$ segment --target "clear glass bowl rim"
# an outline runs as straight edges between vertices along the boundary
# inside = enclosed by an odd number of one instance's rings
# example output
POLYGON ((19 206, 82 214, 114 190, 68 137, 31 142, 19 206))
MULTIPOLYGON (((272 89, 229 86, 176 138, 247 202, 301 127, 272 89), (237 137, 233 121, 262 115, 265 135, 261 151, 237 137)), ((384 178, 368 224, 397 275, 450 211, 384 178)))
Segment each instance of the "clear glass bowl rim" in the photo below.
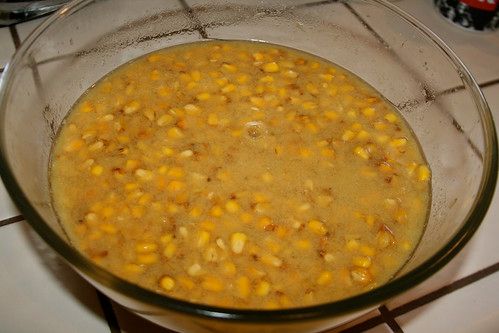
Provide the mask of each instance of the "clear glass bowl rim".
MULTIPOLYGON (((498 146, 494 123, 487 103, 477 83, 466 67, 451 49, 429 29, 413 17, 385 0, 369 0, 398 16, 432 41, 435 47, 440 49, 461 75, 473 98, 481 119, 484 133, 485 153, 483 161, 483 172, 478 194, 464 223, 448 243, 431 257, 408 273, 368 292, 337 301, 307 307, 278 310, 246 310, 218 307, 192 303, 168 297, 140 287, 116 276, 104 269, 94 264, 63 240, 43 219, 25 196, 14 175, 4 153, 5 135, 2 128, 0 139, 0 175, 11 197, 30 225, 41 237, 48 244, 71 265, 84 274, 104 286, 138 301, 167 310, 209 318, 244 322, 265 323, 315 319, 340 315, 380 303, 420 283, 435 273, 451 260, 464 246, 474 234, 484 218, 493 196, 497 180, 498 166, 498 146)), ((23 43, 5 69, 0 84, 0 124, 4 124, 6 98, 9 88, 9 83, 27 50, 40 35, 66 13, 83 8, 97 0, 78 0, 64 6, 33 31, 23 43)))

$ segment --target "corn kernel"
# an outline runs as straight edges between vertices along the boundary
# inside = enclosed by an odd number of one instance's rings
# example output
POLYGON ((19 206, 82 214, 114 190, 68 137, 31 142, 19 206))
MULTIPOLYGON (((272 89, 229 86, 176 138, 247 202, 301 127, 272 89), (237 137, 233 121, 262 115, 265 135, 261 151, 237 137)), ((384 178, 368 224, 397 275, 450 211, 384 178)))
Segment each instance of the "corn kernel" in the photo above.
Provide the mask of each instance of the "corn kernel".
POLYGON ((430 169, 425 165, 420 165, 417 172, 418 174, 418 180, 423 181, 428 181, 430 178, 430 169))
POLYGON ((236 200, 229 200, 225 205, 226 210, 231 213, 234 213, 238 211, 240 207, 236 200))
POLYGON ((323 113, 326 118, 330 120, 334 120, 338 119, 339 116, 337 112, 333 111, 326 111, 323 113))
POLYGON ((391 123, 395 123, 398 119, 398 117, 393 113, 389 113, 384 116, 384 117, 387 121, 391 123))
POLYGON ((175 284, 175 283, 174 279, 168 276, 165 276, 161 278, 159 283, 160 287, 168 291, 172 290, 174 288, 175 284))
POLYGON ((348 141, 352 140, 355 136, 355 133, 354 132, 350 130, 346 130, 343 134, 342 136, 342 140, 344 141, 348 141))
POLYGON ((124 269, 129 273, 135 274, 139 274, 143 272, 144 270, 145 269, 141 266, 136 264, 129 264, 131 263, 124 265, 124 269))
POLYGON ((207 245, 210 239, 210 233, 206 231, 202 230, 199 234, 198 236, 197 247, 203 247, 207 245))
POLYGON ((321 151, 321 155, 325 157, 333 157, 335 153, 333 152, 335 151, 329 148, 322 148, 321 151))
POLYGON ((96 165, 91 168, 91 173, 96 176, 100 176, 103 173, 104 169, 101 165, 96 165))
POLYGON ((165 234, 160 237, 160 242, 163 244, 169 244, 173 239, 173 235, 169 233, 165 234))
POLYGON ((234 73, 238 71, 236 70, 238 70, 236 66, 231 64, 225 63, 223 64, 222 65, 222 69, 223 69, 231 73, 234 73))
POLYGON ((84 146, 85 142, 84 140, 80 139, 75 139, 77 140, 73 140, 64 146, 64 151, 68 152, 72 152, 78 150, 84 146))
POLYGON ((223 215, 223 211, 221 207, 216 205, 212 207, 210 211, 210 214, 215 217, 219 217, 223 215))
POLYGON ((275 256, 271 255, 264 255, 261 257, 261 261, 265 264, 271 266, 277 267, 281 267, 282 265, 282 260, 275 256))
POLYGON ((167 133, 168 137, 173 138, 182 138, 184 135, 181 130, 177 127, 173 127, 169 129, 168 129, 167 133))
POLYGON ((138 243, 135 247, 135 251, 138 253, 142 254, 154 252, 156 251, 158 247, 157 244, 153 243, 145 242, 147 243, 138 243))
POLYGON ((154 173, 152 171, 144 169, 137 169, 135 172, 135 176, 136 176, 141 180, 145 181, 149 181, 154 177, 154 173))
POLYGON ((186 289, 190 290, 194 289, 195 285, 195 283, 189 278, 184 276, 180 276, 182 277, 177 278, 178 281, 181 286, 186 289))
POLYGON ((238 296, 242 298, 246 298, 249 296, 250 290, 250 283, 249 278, 245 276, 240 276, 236 281, 237 288, 238 292, 238 296))
POLYGON ((177 247, 174 243, 171 242, 167 244, 167 245, 163 251, 163 256, 164 256, 169 259, 173 258, 174 255, 176 251, 177 247))
POLYGON ((240 215, 240 217, 241 221, 245 223, 249 223, 252 219, 252 215, 249 213, 245 212, 240 215))
POLYGON ((87 101, 85 101, 80 107, 80 111, 86 113, 92 112, 95 111, 95 107, 94 106, 91 102, 87 101))
POLYGON ((190 210, 189 215, 192 217, 199 217, 202 213, 202 212, 201 208, 197 207, 194 207, 190 210))
POLYGON ((123 110, 125 114, 131 114, 139 110, 141 105, 140 104, 138 101, 133 101, 127 104, 123 107, 123 110))
POLYGON ((165 97, 169 95, 170 93, 170 88, 165 86, 159 86, 157 90, 157 94, 162 97, 165 97))
POLYGON ((357 139, 362 140, 367 140, 370 136, 370 135, 367 131, 363 130, 361 130, 357 135, 357 139))
POLYGON ((205 221, 200 222, 200 226, 201 228, 206 230, 211 231, 215 229, 215 223, 213 221, 209 220, 205 220, 205 221))
POLYGON ((245 244, 247 240, 247 236, 244 233, 238 232, 231 234, 231 248, 234 253, 239 254, 243 251, 245 244))
POLYGON ((329 271, 323 271, 319 276, 316 281, 318 285, 323 285, 330 284, 332 280, 332 273, 329 271))
POLYGON ((308 229, 309 229, 313 232, 319 235, 325 235, 327 232, 327 230, 323 222, 316 220, 310 220, 307 224, 308 229))
POLYGON ((223 267, 223 273, 230 276, 235 274, 236 272, 236 266, 231 262, 224 262, 223 267))
POLYGON ((356 266, 365 268, 369 268, 371 266, 372 262, 370 257, 366 256, 357 256, 352 259, 352 263, 356 266))
POLYGON ((214 126, 218 125, 219 122, 218 117, 216 114, 212 113, 210 113, 208 117, 207 122, 209 125, 214 126))
POLYGON ((196 96, 196 99, 200 101, 205 101, 211 98, 211 94, 207 92, 203 92, 205 93, 201 93, 196 96))
POLYGON ((347 241, 346 248, 351 251, 357 250, 358 249, 360 245, 358 241, 354 239, 350 239, 352 240, 347 241))
POLYGON ((197 263, 195 263, 188 268, 187 273, 191 276, 197 276, 202 274, 202 267, 197 263))
POLYGON ((295 245, 296 247, 302 250, 307 250, 311 248, 311 244, 309 240, 303 239, 299 240, 295 243, 295 245))
POLYGON ((159 117, 157 121, 157 125, 161 127, 164 126, 168 125, 173 123, 174 119, 173 116, 172 116, 168 114, 165 114, 160 117, 159 117))
POLYGON ((106 223, 99 226, 100 230, 107 234, 116 234, 118 230, 115 225, 110 224, 106 223))
POLYGON ((184 177, 185 173, 182 168, 178 167, 172 167, 167 173, 168 176, 174 178, 180 178, 184 177))
POLYGON ((232 92, 236 90, 236 86, 233 84, 228 84, 221 89, 221 90, 223 93, 227 93, 232 92))
POLYGON ((405 138, 399 138, 391 140, 389 144, 393 147, 396 148, 402 147, 406 145, 408 140, 405 138))
POLYGON ((221 280, 215 277, 211 276, 206 276, 203 280, 201 284, 201 287, 206 290, 216 292, 222 291, 224 289, 224 285, 221 280))
POLYGON ((271 62, 263 65, 263 68, 264 72, 273 73, 278 72, 279 70, 279 65, 275 62, 271 62))
POLYGON ((185 186, 185 184, 183 182, 175 180, 173 180, 168 184, 167 189, 172 192, 176 192, 182 190, 185 186))
POLYGON ((367 107, 363 109, 361 110, 363 111, 361 111, 363 115, 367 117, 371 117, 375 115, 375 109, 371 107, 367 107))
POLYGON ((367 269, 358 267, 360 268, 355 268, 350 271, 350 276, 352 280, 358 283, 364 284, 364 285, 369 283, 372 281, 372 277, 368 270, 367 269))
POLYGON ((159 258, 157 254, 155 253, 149 253, 147 254, 141 254, 137 256, 137 262, 140 264, 148 265, 153 264, 157 262, 159 258))
POLYGON ((262 281, 257 285, 256 290, 256 294, 259 296, 263 297, 268 295, 270 291, 270 283, 266 281, 262 281))
POLYGON ((367 150, 359 146, 354 149, 354 153, 358 155, 360 157, 364 159, 369 159, 370 156, 367 150))
POLYGON ((262 174, 261 177, 264 182, 268 183, 272 182, 273 178, 272 174, 268 173, 270 172, 266 172, 262 174))

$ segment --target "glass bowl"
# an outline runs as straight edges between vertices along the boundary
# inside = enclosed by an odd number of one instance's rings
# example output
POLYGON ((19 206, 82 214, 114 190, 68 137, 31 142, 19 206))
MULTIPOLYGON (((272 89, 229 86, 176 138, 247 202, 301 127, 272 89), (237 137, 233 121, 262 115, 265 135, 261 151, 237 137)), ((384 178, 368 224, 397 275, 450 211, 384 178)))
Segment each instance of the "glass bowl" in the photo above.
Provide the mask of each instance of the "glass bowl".
POLYGON ((491 201, 497 177, 497 140, 489 108, 477 84, 461 61, 440 39, 416 20, 385 1, 373 0, 341 2, 333 1, 245 1, 231 0, 214 2, 189 0, 191 8, 184 1, 144 0, 79 0, 66 5, 34 31, 25 41, 5 70, 0 86, 1 136, 0 172, 9 192, 33 229, 81 275, 105 294, 132 311, 165 327, 184 332, 247 332, 259 330, 267 332, 315 332, 332 327, 416 285, 433 274, 455 256, 477 229, 491 201), (73 247, 59 224, 51 204, 48 177, 49 153, 59 126, 76 99, 97 80, 118 66, 138 56, 167 46, 207 39, 226 39, 261 40, 296 48, 323 57, 353 72, 368 82, 399 108, 419 139, 432 171, 432 206, 426 230, 412 258, 392 281, 370 291, 347 299, 314 306, 281 310, 239 310, 195 304, 163 296, 130 283, 93 264, 73 247), (375 31, 369 23, 377 24, 375 31))

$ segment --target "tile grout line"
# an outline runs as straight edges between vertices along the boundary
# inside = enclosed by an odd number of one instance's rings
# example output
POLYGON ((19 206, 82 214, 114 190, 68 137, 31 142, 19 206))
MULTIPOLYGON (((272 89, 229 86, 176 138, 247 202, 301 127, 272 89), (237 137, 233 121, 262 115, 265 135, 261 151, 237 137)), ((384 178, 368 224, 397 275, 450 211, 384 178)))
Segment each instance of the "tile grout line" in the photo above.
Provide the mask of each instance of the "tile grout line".
POLYGON ((203 39, 207 39, 209 38, 207 33, 204 27, 201 23, 199 19, 195 14, 192 8, 187 4, 186 0, 179 0, 179 1, 184 9, 186 10, 189 17, 194 23, 195 24, 195 28, 203 39))
POLYGON ((11 25, 10 27, 9 25, 9 31, 11 35, 16 51, 19 48, 21 43, 19 35, 17 29, 15 25, 11 25))
POLYGON ((19 222, 25 220, 24 216, 22 215, 17 215, 15 216, 1 220, 0 223, 0 227, 3 227, 9 225, 13 223, 19 222))
POLYGON ((103 312, 111 333, 121 333, 121 329, 114 310, 111 300, 105 295, 98 290, 96 288, 95 291, 97 295, 99 303, 103 312))
POLYGON ((381 305, 378 309, 384 322, 388 325, 393 332, 394 333, 402 333, 404 332, 400 326, 395 319, 391 312, 387 309, 386 305, 381 305))
POLYGON ((441 297, 472 284, 495 273, 499 272, 499 262, 496 263, 467 276, 453 282, 447 285, 422 296, 388 311, 392 314, 393 317, 398 317, 415 309, 425 305, 432 302, 441 297))

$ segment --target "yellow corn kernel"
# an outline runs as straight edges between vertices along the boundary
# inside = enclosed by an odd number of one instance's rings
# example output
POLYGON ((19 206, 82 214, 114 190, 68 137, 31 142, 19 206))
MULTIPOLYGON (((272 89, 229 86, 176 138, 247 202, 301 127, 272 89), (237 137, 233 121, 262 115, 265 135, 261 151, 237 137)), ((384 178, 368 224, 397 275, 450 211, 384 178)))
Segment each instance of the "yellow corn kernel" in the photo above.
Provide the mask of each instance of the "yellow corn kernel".
POLYGON ((271 62, 263 65, 263 68, 264 72, 273 73, 278 72, 279 70, 279 65, 275 62, 271 62))
POLYGON ((167 136, 174 139, 177 138, 182 138, 184 135, 182 131, 177 127, 173 127, 167 130, 167 136))
POLYGON ((410 162, 407 166, 406 168, 408 175, 412 175, 416 169, 418 165, 414 162, 410 162))
POLYGON ((393 147, 396 148, 402 147, 406 145, 408 140, 405 138, 399 138, 391 140, 389 144, 393 147))
POLYGON ((160 72, 156 69, 155 69, 151 71, 150 75, 150 79, 154 81, 156 81, 160 79, 160 72))
POLYGON ((264 55, 262 53, 256 52, 257 53, 253 53, 252 55, 255 61, 262 61, 264 59, 264 55))
POLYGON ((123 107, 123 110, 125 114, 131 114, 139 110, 141 105, 140 104, 138 101, 135 100, 130 102, 123 107))
POLYGON ((326 111, 323 113, 326 118, 330 120, 334 120, 338 119, 339 116, 337 112, 333 111, 326 111))
POLYGON ((354 149, 354 153, 360 157, 364 159, 369 159, 370 156, 367 150, 362 147, 359 146, 354 149))
POLYGON ((169 205, 168 203, 167 209, 168 213, 173 214, 177 213, 179 210, 178 206, 172 203, 170 203, 169 205))
POLYGON ((259 296, 263 297, 268 295, 270 291, 270 283, 266 281, 262 281, 257 285, 256 290, 256 294, 259 296))
POLYGON ((363 255, 371 257, 375 255, 376 254, 376 250, 372 247, 367 245, 363 245, 360 247, 360 251, 363 255))
POLYGON ((100 230, 107 234, 116 234, 118 230, 115 225, 110 224, 106 223, 99 226, 100 230))
POLYGON ((301 157, 306 158, 310 157, 311 153, 309 149, 305 148, 300 148, 299 152, 301 157))
POLYGON ((141 254, 137 256, 137 262, 140 264, 148 265, 153 264, 157 262, 159 258, 157 254, 155 253, 148 253, 146 254, 141 254))
POLYGON ((238 296, 242 298, 246 298, 249 296, 250 292, 250 282, 249 278, 245 276, 240 276, 236 281, 237 288, 238 292, 238 296))
POLYGON ((283 73, 285 77, 293 79, 298 77, 299 74, 296 72, 292 70, 288 70, 283 73))
POLYGON ((275 267, 281 267, 282 265, 282 260, 275 256, 267 254, 266 254, 261 257, 261 260, 264 264, 275 267))
POLYGON ((201 228, 206 230, 211 231, 215 229, 215 223, 213 221, 209 220, 205 220, 205 221, 200 222, 200 226, 201 228))
POLYGON ((268 199, 266 195, 262 193, 257 192, 253 194, 253 200, 257 203, 263 203, 268 202, 268 199))
POLYGON ((84 146, 85 145, 85 141, 81 139, 71 140, 68 144, 67 143, 64 147, 64 151, 68 152, 72 152, 78 150, 84 146))
POLYGON ((329 144, 328 143, 326 140, 323 140, 316 142, 316 145, 319 147, 325 147, 329 144))
POLYGON ((334 75, 327 73, 325 74, 319 74, 319 77, 323 80, 329 82, 331 82, 334 77, 334 75))
POLYGON ((231 213, 234 213, 238 211, 240 207, 236 200, 229 200, 225 205, 226 210, 231 213))
POLYGON ((303 102, 302 105, 303 109, 307 110, 311 110, 316 109, 318 105, 314 102, 310 101, 305 101, 307 102, 303 102))
POLYGON ((375 115, 375 109, 371 107, 367 107, 363 109, 361 110, 363 111, 361 111, 363 115, 367 117, 371 117, 375 115))
POLYGON ((165 248, 164 248, 163 252, 163 256, 164 256, 169 259, 173 258, 174 255, 176 251, 177 247, 174 243, 170 242, 170 244, 169 242, 165 248))
POLYGON ((311 245, 310 241, 305 239, 301 239, 301 240, 296 241, 295 246, 299 249, 303 250, 307 250, 311 248, 311 245))
POLYGON ((104 147, 104 143, 102 141, 98 141, 89 146, 89 150, 92 151, 96 151, 102 149, 104 147))
POLYGON ((157 244, 148 242, 142 242, 144 243, 140 243, 136 244, 135 249, 136 252, 142 254, 154 252, 156 251, 158 247, 157 244))
POLYGON ((264 182, 268 183, 272 182, 273 178, 272 174, 268 172, 266 172, 262 174, 261 177, 264 182))
POLYGON ((263 77, 259 80, 259 82, 266 83, 270 83, 274 81, 274 78, 272 76, 268 75, 263 77))
POLYGON ((352 140, 355 136, 355 133, 354 132, 350 130, 346 130, 343 134, 342 136, 342 140, 344 141, 348 141, 352 140))
POLYGON ((326 285, 331 283, 332 279, 332 273, 329 271, 323 271, 319 276, 316 281, 318 285, 326 285))
POLYGON ((224 262, 223 265, 223 273, 226 275, 231 276, 235 274, 236 272, 236 266, 231 262, 224 262))
POLYGON ((170 93, 170 88, 165 86, 159 86, 157 90, 157 94, 162 97, 165 97, 169 95, 170 93))
POLYGON ((170 233, 169 233, 162 235, 160 238, 160 242, 163 244, 169 244, 173 239, 173 235, 170 233))
POLYGON ((205 101, 211 98, 211 94, 207 92, 203 92, 203 93, 198 94, 196 97, 197 100, 201 101, 205 101))
POLYGON ((238 232, 231 234, 231 248, 234 253, 239 254, 243 251, 245 244, 247 240, 247 236, 244 233, 238 232))
POLYGON ((391 123, 395 123, 398 119, 398 117, 393 113, 389 113, 384 116, 384 117, 387 121, 391 123))
POLYGON ((234 73, 238 71, 236 70, 238 70, 236 66, 232 64, 225 63, 223 64, 222 65, 222 69, 223 69, 231 73, 234 73))
POLYGON ((157 125, 161 127, 164 126, 172 124, 174 120, 173 116, 172 116, 168 114, 165 114, 160 117, 159 117, 157 121, 157 125))
POLYGON ((325 253, 323 257, 326 262, 330 263, 334 261, 335 259, 334 255, 330 253, 325 253))
POLYGON ((259 226, 263 229, 268 229, 271 224, 272 226, 272 219, 269 217, 265 216, 261 218, 260 218, 259 222, 259 226))
POLYGON ((390 138, 386 135, 377 135, 376 138, 377 143, 382 144, 386 143, 389 139, 390 138))
POLYGON ((247 81, 249 77, 247 76, 249 75, 243 74, 239 76, 236 79, 236 81, 240 84, 245 84, 247 81))
POLYGON ((124 270, 129 273, 135 274, 139 274, 143 272, 144 270, 145 269, 141 266, 136 264, 132 264, 130 263, 124 266, 124 270))
POLYGON ((355 268, 350 271, 350 276, 353 281, 364 285, 369 283, 372 281, 372 277, 368 270, 364 268, 358 267, 360 268, 355 268))
POLYGON ((135 176, 139 178, 140 180, 145 181, 149 181, 154 177, 154 173, 152 171, 144 169, 137 169, 135 172, 135 176))
POLYGON ((222 88, 221 91, 224 93, 228 93, 232 92, 236 90, 236 86, 233 84, 228 84, 222 88))
POLYGON ((318 69, 320 66, 321 65, 317 62, 311 62, 309 66, 311 69, 318 69))
POLYGON ((142 205, 146 205, 151 202, 152 198, 152 195, 148 193, 146 193, 142 195, 138 201, 139 204, 142 205))
POLYGON ((401 245, 401 246, 403 250, 407 251, 411 250, 412 247, 410 242, 408 241, 403 241, 401 245))
POLYGON ((230 176, 228 172, 224 170, 219 170, 216 175, 217 179, 218 179, 225 182, 226 180, 227 182, 230 178, 230 176))
POLYGON ((222 87, 228 84, 229 81, 228 80, 226 77, 222 77, 224 78, 219 78, 214 81, 218 84, 218 85, 222 87))
POLYGON ((325 157, 333 157, 335 154, 334 150, 333 150, 329 148, 322 148, 321 151, 321 155, 325 157))
POLYGON ((165 290, 169 291, 173 289, 175 285, 175 283, 174 279, 169 276, 165 276, 161 278, 159 282, 160 287, 164 289, 165 290))
POLYGON ((251 96, 249 99, 252 104, 258 107, 263 107, 265 104, 265 100, 263 98, 255 96, 251 96))
POLYGON ((222 281, 219 279, 213 276, 206 276, 203 280, 201 284, 201 287, 206 290, 216 292, 222 291, 224 289, 224 285, 222 281))
POLYGON ((216 114, 212 113, 211 112, 208 116, 207 123, 212 126, 214 126, 218 125, 219 122, 218 117, 216 114))
POLYGON ((199 232, 197 243, 198 248, 199 247, 203 247, 208 244, 209 240, 210 240, 210 236, 211 236, 209 232, 203 230, 199 232))
POLYGON ((170 177, 175 178, 182 178, 185 174, 185 173, 183 169, 179 167, 173 167, 168 171, 167 175, 170 177))
POLYGON ((212 207, 210 211, 210 214, 215 217, 219 217, 223 215, 223 211, 221 207, 217 205, 216 205, 212 207))
POLYGON ((179 277, 177 279, 180 285, 184 288, 190 290, 194 289, 195 285, 195 284, 190 278, 183 276, 179 277))
POLYGON ((430 169, 425 165, 420 165, 417 170, 418 180, 423 181, 428 181, 430 178, 430 169))
POLYGON ((369 138, 370 136, 370 135, 367 131, 363 130, 362 130, 360 131, 359 131, 357 135, 357 139, 361 140, 365 140, 369 138))
POLYGON ((352 240, 347 241, 346 248, 351 251, 357 250, 358 249, 360 245, 358 241, 354 239, 350 239, 352 240))
POLYGON ((201 208, 197 207, 195 207, 190 210, 189 215, 192 217, 199 217, 202 213, 202 212, 201 208))
POLYGON ((103 173, 104 169, 101 165, 96 165, 91 168, 91 173, 96 176, 100 176, 103 173))
POLYGON ((366 256, 357 256, 352 259, 352 263, 356 266, 365 268, 369 268, 371 266, 372 262, 370 257, 366 256))
POLYGON ((197 70, 195 70, 191 72, 190 75, 193 80, 197 82, 201 80, 202 76, 201 72, 197 70))
POLYGON ((310 220, 307 224, 307 228, 309 229, 313 232, 319 235, 325 235, 327 232, 327 230, 323 222, 316 220, 310 220))
POLYGON ((87 113, 95 111, 95 107, 94 106, 91 102, 87 101, 85 101, 85 102, 81 104, 80 109, 81 112, 87 113))
POLYGON ((168 190, 172 192, 176 192, 182 190, 185 186, 185 184, 183 182, 175 180, 171 181, 170 181, 167 187, 168 190))

